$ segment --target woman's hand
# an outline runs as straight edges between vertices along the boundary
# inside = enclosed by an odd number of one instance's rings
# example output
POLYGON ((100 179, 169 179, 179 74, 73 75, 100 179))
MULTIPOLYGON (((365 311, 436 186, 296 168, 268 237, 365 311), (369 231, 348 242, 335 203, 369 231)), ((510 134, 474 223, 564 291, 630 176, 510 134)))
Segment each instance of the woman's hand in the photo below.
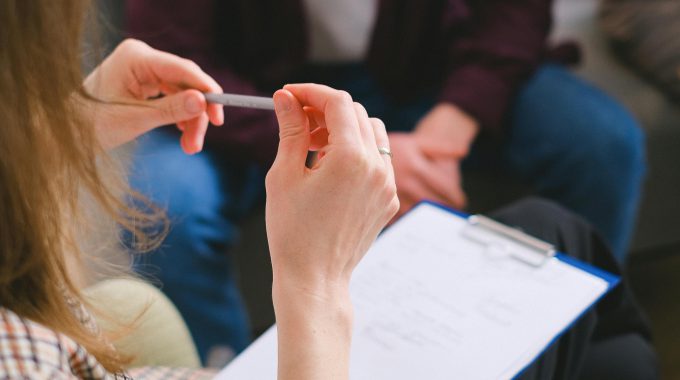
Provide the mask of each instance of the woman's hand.
POLYGON ((191 154, 201 151, 209 120, 216 125, 222 125, 224 120, 223 110, 220 105, 207 105, 202 92, 222 93, 220 86, 193 62, 152 48, 140 41, 130 39, 121 43, 84 82, 85 90, 93 97, 102 102, 86 101, 86 112, 92 119, 103 147, 109 149, 130 141, 156 127, 175 123, 182 132, 181 145, 186 153, 191 154))
POLYGON ((384 125, 378 119, 370 119, 361 105, 354 103, 348 94, 319 84, 287 85, 273 96, 280 128, 280 142, 277 157, 266 178, 267 198, 266 213, 268 237, 274 274, 273 295, 279 335, 279 379, 347 378, 352 315, 348 289, 351 273, 380 231, 399 208, 390 157, 379 154, 378 147, 390 147, 384 125), (310 124, 327 128, 327 145, 319 147, 321 159, 311 169, 304 166, 311 142, 310 124))
POLYGON ((318 84, 286 85, 273 96, 280 128, 280 141, 277 157, 267 176, 267 229, 273 265, 278 274, 283 274, 300 283, 348 282, 351 272, 398 206, 392 167, 390 157, 379 154, 378 147, 390 147, 384 125, 380 120, 369 118, 364 108, 347 94, 318 84), (322 113, 324 126, 328 130, 327 144, 319 149, 323 157, 311 170, 304 165, 310 146, 310 121, 302 106, 314 107, 322 113))

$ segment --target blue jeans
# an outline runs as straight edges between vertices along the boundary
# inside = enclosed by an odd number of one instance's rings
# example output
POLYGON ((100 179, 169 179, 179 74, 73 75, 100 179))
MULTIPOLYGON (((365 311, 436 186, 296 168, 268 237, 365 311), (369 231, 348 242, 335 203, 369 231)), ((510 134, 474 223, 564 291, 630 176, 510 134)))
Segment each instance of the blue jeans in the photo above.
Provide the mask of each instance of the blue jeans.
POLYGON ((227 253, 238 237, 237 223, 264 196, 264 177, 261 169, 254 166, 236 166, 214 152, 209 151, 191 156, 184 154, 179 145, 178 136, 157 129, 140 138, 131 174, 131 185, 159 206, 166 209, 171 225, 169 233, 161 246, 155 250, 135 257, 135 270, 159 286, 178 308, 187 324, 201 357, 204 362, 211 347, 218 345, 228 347, 235 353, 242 351, 251 341, 248 319, 236 282, 232 259, 227 253))
MULTIPOLYGON (((560 65, 548 64, 540 68, 518 93, 510 112, 508 136, 498 148, 490 151, 491 144, 482 137, 473 147, 469 156, 463 163, 463 177, 466 171, 489 169, 502 172, 525 181, 539 195, 554 200, 584 217, 598 229, 620 263, 625 259, 636 217, 645 170, 644 135, 634 118, 619 104, 599 90, 573 75, 560 65)), ((369 75, 360 66, 341 66, 339 67, 312 69, 311 81, 323 83, 348 91, 356 101, 362 103, 370 115, 383 119, 389 131, 409 131, 435 103, 435 96, 426 96, 410 104, 395 104, 389 101, 369 75)))
MULTIPOLYGON (((520 91, 511 110, 510 133, 502 148, 490 155, 474 146, 470 158, 523 179, 541 194, 579 213, 596 226, 608 242, 619 260, 623 260, 634 224, 644 172, 644 137, 633 118, 613 100, 557 65, 546 65, 540 69, 520 91)), ((159 269, 157 276, 163 283, 163 290, 178 307, 185 318, 203 359, 211 346, 228 344, 237 351, 244 348, 248 340, 248 326, 242 302, 235 286, 228 251, 237 236, 235 224, 256 202, 262 191, 262 177, 248 168, 236 168, 216 153, 208 151, 195 156, 186 156, 181 151, 176 137, 157 130, 142 139, 135 162, 132 185, 167 210, 174 224, 163 247, 145 257, 149 264, 159 269)), ((410 130, 435 102, 434 97, 426 97, 406 106, 391 103, 363 69, 355 66, 317 72, 306 79, 345 89, 373 115, 382 118, 390 130, 410 130)))

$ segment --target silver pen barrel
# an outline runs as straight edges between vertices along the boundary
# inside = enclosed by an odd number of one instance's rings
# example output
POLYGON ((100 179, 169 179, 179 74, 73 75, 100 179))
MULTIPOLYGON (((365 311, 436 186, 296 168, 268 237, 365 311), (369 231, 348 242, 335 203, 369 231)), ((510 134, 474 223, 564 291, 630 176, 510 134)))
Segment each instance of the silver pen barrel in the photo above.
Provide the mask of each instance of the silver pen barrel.
POLYGON ((273 98, 254 96, 231 94, 224 94, 206 93, 205 96, 207 102, 221 104, 225 106, 270 110, 274 110, 273 98))

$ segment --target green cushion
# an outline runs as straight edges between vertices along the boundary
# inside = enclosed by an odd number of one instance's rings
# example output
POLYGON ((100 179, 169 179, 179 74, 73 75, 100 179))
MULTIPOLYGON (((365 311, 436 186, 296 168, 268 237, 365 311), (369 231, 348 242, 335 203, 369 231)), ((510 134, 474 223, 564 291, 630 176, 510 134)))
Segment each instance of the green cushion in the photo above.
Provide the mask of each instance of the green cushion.
POLYGON ((134 359, 129 366, 131 368, 143 366, 157 366, 195 368, 200 368, 200 359, 188 329, 181 316, 170 300, 156 288, 142 281, 129 279, 113 279, 99 282, 85 291, 91 306, 106 313, 106 318, 98 317, 97 322, 102 331, 119 331, 121 326, 125 327, 130 326, 131 331, 125 331, 124 336, 114 342, 114 346, 125 355, 132 355, 134 359))

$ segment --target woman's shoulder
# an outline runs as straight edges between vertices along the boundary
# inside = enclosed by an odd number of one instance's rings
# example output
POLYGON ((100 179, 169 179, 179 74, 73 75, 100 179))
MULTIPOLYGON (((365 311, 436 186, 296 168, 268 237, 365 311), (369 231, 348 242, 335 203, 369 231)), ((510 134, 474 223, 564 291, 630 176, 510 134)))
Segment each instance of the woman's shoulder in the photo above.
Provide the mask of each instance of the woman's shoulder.
POLYGON ((208 370, 176 369, 156 367, 150 367, 131 369, 128 374, 114 374, 107 372, 101 364, 79 344, 72 339, 43 325, 20 316, 8 309, 0 307, 0 378, 61 379, 85 378, 90 379, 136 379, 141 380, 170 379, 206 379, 211 378, 216 374, 208 370))
POLYGON ((109 374, 97 361, 93 356, 88 354, 85 349, 70 338, 34 321, 24 318, 5 308, 0 308, 0 378, 43 378, 58 379, 78 377, 84 377, 100 379, 106 379, 127 378, 124 376, 117 376, 109 374))

